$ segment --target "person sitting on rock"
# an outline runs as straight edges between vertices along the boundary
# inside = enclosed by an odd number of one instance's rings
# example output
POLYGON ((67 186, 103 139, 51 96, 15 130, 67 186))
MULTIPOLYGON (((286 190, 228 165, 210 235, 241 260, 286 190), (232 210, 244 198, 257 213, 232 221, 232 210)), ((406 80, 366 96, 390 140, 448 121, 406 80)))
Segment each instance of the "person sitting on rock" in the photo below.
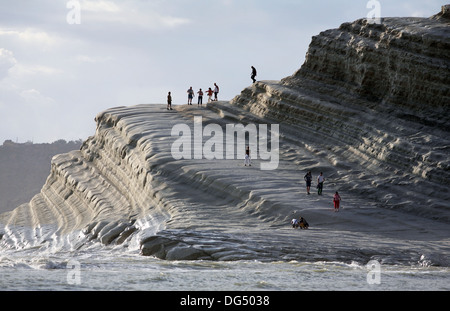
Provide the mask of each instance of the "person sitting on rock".
POLYGON ((302 229, 308 229, 309 227, 309 225, 307 221, 302 217, 300 217, 299 223, 299 227, 302 229))

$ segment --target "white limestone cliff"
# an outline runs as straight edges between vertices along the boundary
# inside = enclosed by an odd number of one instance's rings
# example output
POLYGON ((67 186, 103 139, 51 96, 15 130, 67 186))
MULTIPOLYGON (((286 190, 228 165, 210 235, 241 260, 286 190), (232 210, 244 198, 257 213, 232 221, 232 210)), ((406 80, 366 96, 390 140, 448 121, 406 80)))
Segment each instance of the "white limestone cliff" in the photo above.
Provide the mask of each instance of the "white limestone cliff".
MULTIPOLYGON (((322 258, 336 242, 328 230, 342 230, 340 235, 350 247, 336 249, 332 258, 344 258, 353 249, 364 249, 364 240, 382 236, 387 251, 394 246, 413 252, 415 248, 439 249, 439 242, 448 238, 446 229, 450 221, 449 166, 450 33, 449 20, 444 12, 432 18, 384 18, 381 24, 370 24, 364 19, 344 24, 338 29, 329 30, 313 37, 304 65, 295 74, 280 81, 260 81, 247 88, 230 102, 214 102, 207 107, 175 106, 175 111, 167 111, 164 105, 143 105, 112 108, 98 114, 96 134, 84 142, 81 149, 53 157, 50 175, 41 191, 28 203, 0 216, 0 245, 4 248, 44 247, 82 249, 94 243, 137 248, 142 254, 165 259, 204 259, 213 260, 322 258), (201 116, 204 124, 217 124, 224 130, 227 124, 280 124, 279 166, 275 171, 260 170, 255 153, 255 167, 244 167, 241 159, 174 159, 171 149, 176 138, 170 133, 176 124, 185 124, 192 128, 195 116, 201 116), (292 237, 284 230, 291 218, 300 214, 321 230, 313 232, 309 241, 292 237), (304 191, 303 176, 307 170, 323 171, 326 177, 325 196, 307 196, 304 191), (349 211, 337 219, 331 211, 330 195, 337 190, 344 194, 349 211), (420 240, 412 249, 407 242, 426 225, 433 228, 426 240, 420 240), (301 243, 304 251, 295 254, 289 251, 301 243)), ((362 257, 374 255, 378 250, 359 252, 362 257)), ((245 150, 240 144, 235 150, 245 150)))

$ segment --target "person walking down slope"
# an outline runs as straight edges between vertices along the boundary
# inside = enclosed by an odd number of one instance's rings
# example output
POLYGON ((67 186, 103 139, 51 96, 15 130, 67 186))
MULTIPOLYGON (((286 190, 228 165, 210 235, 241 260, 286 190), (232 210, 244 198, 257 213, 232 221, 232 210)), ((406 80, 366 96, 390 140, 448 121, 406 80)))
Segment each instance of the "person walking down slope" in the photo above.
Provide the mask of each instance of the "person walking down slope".
POLYGON ((173 110, 171 106, 172 102, 171 92, 168 92, 167 101, 167 110, 173 110))
POLYGON ((305 182, 306 180, 306 186, 308 196, 310 193, 310 189, 312 180, 312 176, 311 171, 308 171, 306 175, 304 177, 305 182))
POLYGON ((214 101, 217 101, 218 99, 219 88, 217 84, 215 82, 214 85, 214 94, 215 96, 214 101))
POLYGON ((254 66, 251 66, 252 70, 251 78, 253 81, 254 84, 256 81, 255 77, 257 76, 257 72, 254 66))
POLYGON ((247 146, 246 149, 245 156, 244 165, 247 166, 247 163, 250 167, 251 165, 251 159, 249 146, 247 146))
POLYGON ((198 93, 198 105, 202 105, 203 92, 201 88, 200 89, 197 93, 198 93))
POLYGON ((319 174, 317 182, 318 182, 317 186, 318 190, 318 195, 321 195, 322 193, 323 188, 323 184, 325 179, 323 175, 323 172, 320 172, 320 176, 319 174))
POLYGON ((192 105, 192 100, 194 96, 194 92, 192 88, 193 87, 190 87, 187 92, 188 94, 188 105, 192 105))
POLYGON ((341 198, 337 191, 336 192, 334 195, 333 199, 334 207, 334 211, 337 212, 339 211, 340 204, 341 198))

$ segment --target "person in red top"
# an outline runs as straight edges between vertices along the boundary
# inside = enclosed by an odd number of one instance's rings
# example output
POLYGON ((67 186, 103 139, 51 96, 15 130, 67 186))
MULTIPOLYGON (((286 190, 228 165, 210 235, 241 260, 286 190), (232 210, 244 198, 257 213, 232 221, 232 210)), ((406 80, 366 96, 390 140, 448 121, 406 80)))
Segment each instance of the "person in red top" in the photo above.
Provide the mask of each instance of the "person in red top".
POLYGON ((208 96, 208 103, 210 103, 212 101, 211 98, 213 94, 213 91, 210 87, 206 92, 206 93, 208 96))
POLYGON ((333 199, 334 205, 334 211, 337 212, 339 211, 339 209, 341 198, 337 191, 336 190, 336 194, 335 192, 333 199))

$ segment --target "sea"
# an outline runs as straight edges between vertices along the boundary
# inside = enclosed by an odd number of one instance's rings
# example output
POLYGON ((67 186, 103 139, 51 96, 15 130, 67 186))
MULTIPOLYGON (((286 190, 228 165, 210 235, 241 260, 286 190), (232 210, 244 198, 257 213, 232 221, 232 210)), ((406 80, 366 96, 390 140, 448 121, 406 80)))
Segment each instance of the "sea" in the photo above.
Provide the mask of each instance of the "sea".
POLYGON ((5 291, 171 291, 190 292, 213 291, 249 292, 260 291, 428 291, 450 291, 450 267, 427 265, 425 260, 410 265, 400 264, 383 264, 374 260, 367 263, 356 262, 320 261, 263 261, 253 260, 231 261, 211 261, 195 260, 171 261, 139 255, 136 251, 125 251, 121 248, 96 245, 88 249, 75 252, 39 252, 34 249, 12 250, 3 250, 0 254, 0 290, 5 291))

